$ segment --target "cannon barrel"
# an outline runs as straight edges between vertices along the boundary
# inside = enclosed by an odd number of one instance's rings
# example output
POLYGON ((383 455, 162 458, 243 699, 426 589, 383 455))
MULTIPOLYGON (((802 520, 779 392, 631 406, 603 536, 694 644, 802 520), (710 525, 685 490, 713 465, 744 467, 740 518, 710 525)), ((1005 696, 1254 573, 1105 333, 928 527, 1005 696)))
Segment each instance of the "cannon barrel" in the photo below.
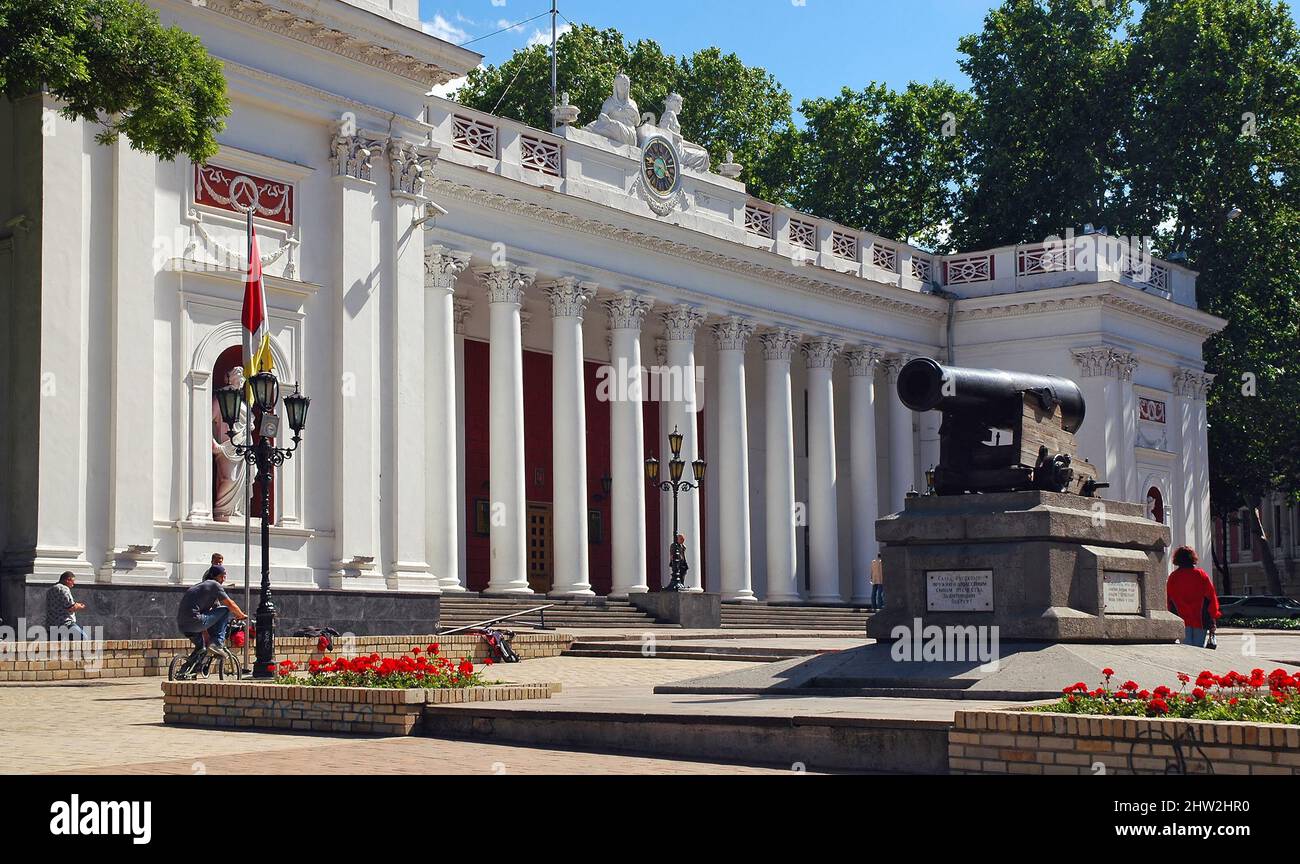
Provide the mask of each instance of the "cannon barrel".
POLYGON ((912 411, 978 412, 1001 408, 1012 402, 1019 402, 1019 393, 1030 392, 1036 393, 1046 409, 1059 404, 1064 429, 1072 434, 1081 427, 1086 413, 1086 404, 1080 388, 1072 381, 1058 377, 1002 371, 943 366, 927 357, 908 362, 899 375, 897 389, 900 400, 912 411))

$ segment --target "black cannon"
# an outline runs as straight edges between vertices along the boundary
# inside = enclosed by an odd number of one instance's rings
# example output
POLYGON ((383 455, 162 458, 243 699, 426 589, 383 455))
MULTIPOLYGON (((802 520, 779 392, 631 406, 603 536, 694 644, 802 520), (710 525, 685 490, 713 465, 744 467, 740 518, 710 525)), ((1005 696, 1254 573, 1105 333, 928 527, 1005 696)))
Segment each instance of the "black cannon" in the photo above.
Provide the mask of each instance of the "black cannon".
POLYGON ((1032 490, 1063 492, 1071 491, 1091 497, 1099 487, 1095 468, 1085 461, 1074 461, 1077 450, 1074 437, 1086 417, 1086 403, 1078 385, 1064 378, 993 370, 946 367, 924 357, 910 362, 900 373, 897 387, 899 399, 913 412, 942 411, 941 460, 934 472, 934 492, 943 495, 1032 490))

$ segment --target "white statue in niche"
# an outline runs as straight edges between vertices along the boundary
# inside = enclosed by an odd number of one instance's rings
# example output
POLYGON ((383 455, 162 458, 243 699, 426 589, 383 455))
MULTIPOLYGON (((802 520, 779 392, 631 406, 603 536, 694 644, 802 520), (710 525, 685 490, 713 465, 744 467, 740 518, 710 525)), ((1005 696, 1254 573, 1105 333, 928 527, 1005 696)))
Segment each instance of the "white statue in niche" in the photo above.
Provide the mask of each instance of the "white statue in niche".
MULTIPOLYGON (((213 512, 214 522, 229 522, 234 517, 244 515, 244 484, 247 464, 236 452, 235 445, 227 434, 228 428, 232 428, 237 442, 246 444, 247 416, 247 407, 241 402, 238 422, 232 427, 227 427, 222 418, 218 402, 214 394, 212 402, 213 443, 212 450, 216 473, 213 512)), ((236 366, 227 373, 225 385, 243 388, 245 379, 242 367, 236 366)))
POLYGON ((666 100, 663 114, 658 125, 672 135, 680 153, 683 167, 699 172, 708 173, 711 168, 711 157, 706 149, 683 138, 679 119, 679 115, 683 107, 683 99, 678 93, 671 93, 666 100))
POLYGON ((615 77, 613 95, 604 102, 598 119, 587 125, 586 130, 607 138, 616 143, 632 146, 637 146, 637 128, 640 122, 640 115, 638 105, 630 96, 631 80, 626 74, 620 73, 615 77))

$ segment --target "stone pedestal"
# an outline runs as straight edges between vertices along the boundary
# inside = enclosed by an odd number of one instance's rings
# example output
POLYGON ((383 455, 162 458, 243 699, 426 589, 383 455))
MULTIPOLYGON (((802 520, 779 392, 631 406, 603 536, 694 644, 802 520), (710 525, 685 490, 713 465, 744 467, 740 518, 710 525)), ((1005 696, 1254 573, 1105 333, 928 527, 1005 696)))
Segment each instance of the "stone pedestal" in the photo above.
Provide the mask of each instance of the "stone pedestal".
POLYGON ((654 617, 657 623, 678 625, 686 629, 721 629, 721 595, 682 591, 678 592, 665 592, 631 595, 628 600, 638 609, 654 617))
POLYGON ((896 627, 915 628, 918 618, 925 627, 998 627, 1001 641, 1162 643, 1182 638, 1183 622, 1166 610, 1164 556, 1170 542, 1170 529, 1146 519, 1142 505, 1036 491, 999 494, 944 497, 930 496, 906 500, 905 511, 877 521, 877 535, 883 547, 886 608, 868 623, 867 634, 879 640, 894 640, 896 627))

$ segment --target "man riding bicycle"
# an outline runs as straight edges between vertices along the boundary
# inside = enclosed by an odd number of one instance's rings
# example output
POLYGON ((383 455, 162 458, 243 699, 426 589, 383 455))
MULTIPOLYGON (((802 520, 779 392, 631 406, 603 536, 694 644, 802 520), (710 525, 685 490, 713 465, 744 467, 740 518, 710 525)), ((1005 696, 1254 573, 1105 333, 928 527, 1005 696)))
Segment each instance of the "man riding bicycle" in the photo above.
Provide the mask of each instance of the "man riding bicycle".
POLYGON ((178 629, 197 643, 206 644, 208 652, 215 656, 221 655, 226 636, 227 624, 232 616, 237 620, 244 620, 248 617, 228 595, 223 587, 226 576, 225 567, 215 564, 204 575, 203 581, 187 590, 181 601, 177 616, 178 629))

